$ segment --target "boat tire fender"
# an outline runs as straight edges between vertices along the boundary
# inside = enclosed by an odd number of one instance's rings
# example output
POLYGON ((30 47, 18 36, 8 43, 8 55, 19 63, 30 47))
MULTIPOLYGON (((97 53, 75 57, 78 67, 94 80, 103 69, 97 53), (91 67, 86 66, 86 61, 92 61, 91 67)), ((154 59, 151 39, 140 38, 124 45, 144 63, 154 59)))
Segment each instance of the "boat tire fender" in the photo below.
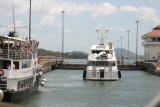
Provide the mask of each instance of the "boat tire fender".
POLYGON ((121 73, 122 72, 118 71, 118 77, 121 78, 121 73))
POLYGON ((83 75, 83 79, 87 78, 86 77, 86 70, 84 70, 83 75))

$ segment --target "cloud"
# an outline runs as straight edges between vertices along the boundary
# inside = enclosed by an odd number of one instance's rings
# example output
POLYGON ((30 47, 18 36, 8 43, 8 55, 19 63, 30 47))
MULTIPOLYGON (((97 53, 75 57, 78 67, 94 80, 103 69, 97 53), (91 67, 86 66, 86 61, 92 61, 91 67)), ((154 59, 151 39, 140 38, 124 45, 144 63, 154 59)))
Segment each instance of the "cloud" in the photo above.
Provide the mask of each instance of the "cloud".
POLYGON ((120 10, 122 11, 131 12, 135 12, 139 10, 135 7, 128 5, 127 5, 125 6, 120 7, 120 10))
POLYGON ((128 12, 132 12, 136 14, 136 17, 146 20, 144 21, 147 22, 148 24, 148 22, 153 24, 154 25, 158 25, 156 24, 160 23, 160 17, 157 16, 157 13, 155 9, 148 7, 149 8, 145 7, 138 7, 138 8, 128 5, 120 7, 120 10, 123 11, 128 12))
POLYGON ((55 17, 48 15, 44 16, 40 19, 40 24, 37 24, 35 28, 37 29, 43 26, 55 26, 56 25, 61 26, 61 22, 57 21, 55 17))
POLYGON ((102 17, 106 17, 111 16, 117 12, 119 10, 116 7, 108 3, 106 3, 99 5, 93 5, 89 3, 85 3, 77 5, 76 3, 68 1, 69 2, 62 2, 64 1, 58 2, 54 0, 52 1, 45 1, 45 2, 44 4, 44 0, 34 0, 33 12, 36 14, 42 14, 57 15, 61 15, 61 11, 63 11, 64 10, 66 15, 78 15, 83 12, 91 12, 90 16, 94 18, 102 17))
MULTIPOLYGON (((71 1, 65 2, 62 0, 32 0, 32 15, 55 15, 53 16, 61 15, 61 11, 64 10, 66 15, 78 15, 83 12, 90 12, 90 16, 94 18, 104 17, 108 17, 111 16, 117 12, 118 10, 117 8, 109 3, 104 3, 100 5, 96 5, 89 3, 76 4, 75 2, 69 2, 71 1)), ((23 14, 27 12, 28 12, 29 8, 29 1, 27 0, 13 0, 15 10, 15 14, 23 14)), ((0 7, 0 12, 6 14, 11 14, 12 10, 12 5, 10 0, 1 0, 0 7), (4 5, 4 4, 8 4, 9 5, 4 5)))
POLYGON ((68 28, 67 28, 63 31, 66 33, 70 33, 70 29, 68 28))
POLYGON ((158 1, 160 0, 150 0, 151 2, 158 1))
POLYGON ((97 27, 98 28, 102 28, 103 27, 102 23, 99 23, 97 27))
POLYGON ((14 10, 15 14, 23 14, 27 12, 29 8, 29 3, 25 0, 12 0, 12 3, 11 0, 1 0, 0 3, 0 12, 6 14, 12 14, 12 10, 13 12, 12 7, 14 5, 14 10), (13 2, 13 5, 12 4, 13 2))
POLYGON ((102 17, 106 17, 111 16, 117 12, 118 10, 116 7, 108 3, 104 3, 104 4, 99 5, 101 6, 94 6, 94 8, 90 11, 93 11, 93 14, 89 15, 92 16, 94 18, 102 17))
POLYGON ((56 20, 55 17, 47 15, 43 17, 39 20, 41 21, 40 24, 41 26, 50 25, 55 25, 56 24, 56 20))
POLYGON ((126 31, 124 27, 118 25, 116 26, 111 26, 110 29, 112 31, 126 31))

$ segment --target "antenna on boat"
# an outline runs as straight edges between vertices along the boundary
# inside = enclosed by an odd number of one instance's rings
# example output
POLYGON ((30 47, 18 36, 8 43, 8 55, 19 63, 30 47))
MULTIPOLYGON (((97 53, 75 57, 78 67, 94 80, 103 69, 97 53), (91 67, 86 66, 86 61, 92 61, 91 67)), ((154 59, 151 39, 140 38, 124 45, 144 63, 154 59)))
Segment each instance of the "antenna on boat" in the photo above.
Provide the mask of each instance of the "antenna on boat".
POLYGON ((14 12, 14 4, 12 4, 13 14, 13 18, 14 26, 12 27, 7 27, 10 28, 14 28, 14 37, 18 38, 19 35, 16 33, 19 33, 15 30, 18 28, 27 28, 27 26, 23 27, 16 27, 15 23, 14 12))
POLYGON ((99 40, 99 35, 100 29, 98 28, 97 27, 96 31, 98 34, 98 38, 99 40))
POLYGON ((29 21, 29 42, 31 38, 31 0, 30 1, 30 8, 29 21))
POLYGON ((105 29, 106 37, 103 37, 103 27, 101 33, 101 37, 99 37, 99 35, 100 29, 98 28, 97 27, 96 31, 98 34, 98 39, 101 39, 100 45, 104 45, 104 41, 102 40, 107 39, 107 33, 109 32, 108 28, 105 29))

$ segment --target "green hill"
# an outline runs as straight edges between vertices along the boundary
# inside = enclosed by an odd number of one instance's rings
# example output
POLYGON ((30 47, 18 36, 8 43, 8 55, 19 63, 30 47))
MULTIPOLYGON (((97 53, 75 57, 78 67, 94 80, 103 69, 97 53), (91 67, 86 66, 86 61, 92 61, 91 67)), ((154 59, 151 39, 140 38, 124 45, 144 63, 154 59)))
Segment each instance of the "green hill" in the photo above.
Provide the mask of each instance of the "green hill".
MULTIPOLYGON (((78 51, 74 51, 72 52, 68 52, 64 53, 64 58, 69 59, 67 58, 72 59, 87 59, 88 56, 89 55, 84 52, 78 51)), ((58 51, 53 51, 42 49, 38 49, 38 56, 52 56, 61 57, 62 55, 62 53, 58 51)))

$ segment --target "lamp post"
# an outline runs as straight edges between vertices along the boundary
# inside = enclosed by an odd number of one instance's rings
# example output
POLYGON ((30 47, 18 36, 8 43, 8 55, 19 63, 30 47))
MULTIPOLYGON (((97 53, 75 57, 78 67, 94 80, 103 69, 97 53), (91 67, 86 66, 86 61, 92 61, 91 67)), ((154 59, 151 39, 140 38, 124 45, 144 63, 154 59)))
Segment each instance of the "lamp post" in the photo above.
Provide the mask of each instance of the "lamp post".
POLYGON ((117 48, 117 60, 118 58, 118 50, 119 40, 116 41, 118 41, 117 48))
POLYGON ((121 63, 122 61, 122 39, 123 37, 121 35, 121 63))
POLYGON ((31 0, 30 1, 30 10, 29 23, 29 42, 31 38, 31 0))
POLYGON ((129 32, 131 31, 127 31, 128 33, 128 56, 127 54, 128 58, 128 66, 129 64, 129 32))
POLYGON ((137 22, 137 30, 136 43, 136 67, 137 65, 137 54, 138 42, 138 25, 139 21, 135 21, 136 24, 137 22))
POLYGON ((63 53, 64 49, 63 51, 64 45, 64 15, 65 11, 61 11, 62 15, 62 66, 63 64, 63 60, 64 60, 63 55, 64 51, 63 53))

